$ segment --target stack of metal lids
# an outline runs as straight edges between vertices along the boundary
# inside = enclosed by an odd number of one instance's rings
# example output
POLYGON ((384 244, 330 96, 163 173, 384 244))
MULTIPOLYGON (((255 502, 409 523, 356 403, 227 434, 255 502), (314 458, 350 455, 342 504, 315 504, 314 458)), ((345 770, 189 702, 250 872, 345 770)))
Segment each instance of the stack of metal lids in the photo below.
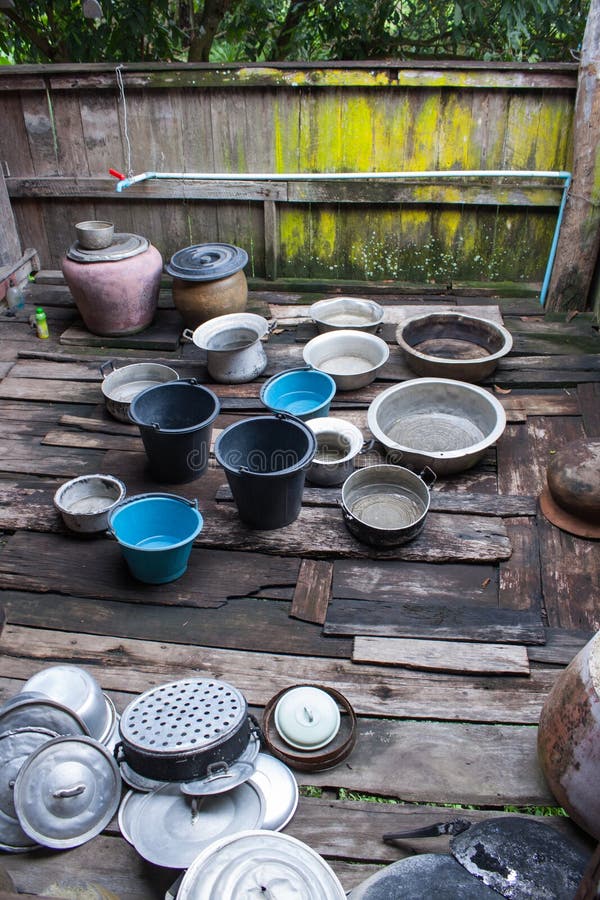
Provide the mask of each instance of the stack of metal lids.
POLYGON ((149 246, 149 240, 133 233, 115 233, 111 244, 107 248, 93 249, 86 249, 77 241, 68 248, 67 257, 73 261, 85 263, 113 262, 129 258, 145 252, 149 246))
MULTIPOLYGON (((60 849, 78 846, 101 832, 118 808, 122 784, 119 771, 110 747, 116 725, 114 709, 105 697, 106 707, 97 706, 98 722, 104 742, 92 737, 85 719, 73 708, 44 692, 26 689, 11 697, 0 709, 0 849, 10 852, 23 852, 39 846, 60 849)), ((98 698, 104 698, 98 688, 98 698)))

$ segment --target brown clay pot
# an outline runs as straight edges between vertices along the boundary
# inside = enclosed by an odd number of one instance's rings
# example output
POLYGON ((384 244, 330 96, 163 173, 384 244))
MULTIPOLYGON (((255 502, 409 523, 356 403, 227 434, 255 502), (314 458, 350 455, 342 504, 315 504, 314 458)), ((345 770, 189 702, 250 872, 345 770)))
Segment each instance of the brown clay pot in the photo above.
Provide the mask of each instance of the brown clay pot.
POLYGON ((92 262, 77 262, 67 256, 61 262, 63 274, 86 327, 91 333, 103 336, 112 336, 133 334, 141 331, 151 324, 157 307, 162 269, 162 256, 154 246, 150 245, 144 252, 120 260, 92 262))
POLYGON ((555 683, 544 704, 540 718, 538 734, 538 758, 549 786, 557 800, 575 822, 596 839, 600 839, 600 631, 574 658, 555 683))
POLYGON ((182 316, 186 326, 193 329, 209 319, 226 314, 245 312, 248 290, 245 273, 241 270, 227 277, 213 281, 188 281, 173 277, 173 300, 176 307, 182 316))

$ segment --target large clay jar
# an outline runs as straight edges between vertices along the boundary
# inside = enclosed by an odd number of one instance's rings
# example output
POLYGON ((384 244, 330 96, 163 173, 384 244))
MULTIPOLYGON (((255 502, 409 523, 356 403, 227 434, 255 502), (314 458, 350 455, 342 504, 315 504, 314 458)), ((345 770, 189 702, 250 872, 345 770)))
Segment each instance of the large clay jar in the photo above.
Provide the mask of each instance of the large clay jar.
POLYGON ((543 706, 538 729, 538 758, 550 788, 559 803, 578 824, 596 839, 600 839, 600 631, 574 658, 555 683, 543 706))
POLYGON ((216 243, 193 245, 176 252, 166 266, 166 271, 173 276, 173 300, 187 327, 193 329, 212 318, 226 314, 243 312, 246 307, 248 290, 246 278, 243 269, 249 260, 246 251, 231 244, 216 243))
POLYGON ((64 276, 85 326, 91 333, 102 336, 113 336, 133 334, 142 331, 151 324, 157 308, 163 264, 160 252, 145 239, 135 235, 117 234, 112 245, 104 250, 84 251, 75 244, 68 252, 61 264, 64 276))

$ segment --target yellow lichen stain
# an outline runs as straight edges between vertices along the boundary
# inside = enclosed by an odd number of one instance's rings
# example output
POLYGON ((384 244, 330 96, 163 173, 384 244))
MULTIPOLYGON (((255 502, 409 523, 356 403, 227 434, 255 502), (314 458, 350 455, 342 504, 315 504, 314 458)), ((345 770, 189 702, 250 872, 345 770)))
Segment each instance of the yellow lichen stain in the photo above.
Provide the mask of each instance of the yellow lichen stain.
POLYGON ((339 221, 339 215, 335 212, 329 209, 317 209, 313 229, 313 254, 320 260, 327 265, 331 265, 335 262, 336 246, 337 225, 339 221))
POLYGON ((60 898, 60 900, 122 900, 119 896, 106 888, 98 884, 92 882, 78 885, 72 885, 61 883, 55 883, 44 888, 44 896, 60 898))
POLYGON ((472 135, 473 125, 472 110, 469 95, 463 96, 453 93, 448 96, 441 110, 441 118, 439 130, 437 135, 438 147, 438 163, 437 168, 441 170, 464 169, 476 168, 479 161, 479 154, 474 152, 476 145, 472 135))
POLYGON ((277 97, 274 105, 273 126, 274 130, 273 139, 273 147, 275 168, 275 172, 295 172, 300 171, 299 161, 300 157, 299 119, 298 107, 299 98, 290 97, 286 94, 280 101, 277 97))
POLYGON ((293 206, 281 207, 279 222, 280 250, 280 264, 282 275, 301 277, 305 275, 307 270, 307 260, 311 254, 311 236, 308 217, 303 207, 293 206))
POLYGON ((440 96, 437 91, 432 93, 428 93, 420 104, 414 103, 413 118, 411 131, 412 145, 407 145, 407 155, 405 161, 405 170, 422 171, 434 170, 438 168, 435 150, 436 144, 435 138, 439 127, 440 96))
POLYGON ((374 138, 373 105, 370 97, 361 96, 354 93, 348 96, 342 107, 340 117, 341 132, 342 170, 346 171, 365 172, 373 171, 373 152, 374 138))

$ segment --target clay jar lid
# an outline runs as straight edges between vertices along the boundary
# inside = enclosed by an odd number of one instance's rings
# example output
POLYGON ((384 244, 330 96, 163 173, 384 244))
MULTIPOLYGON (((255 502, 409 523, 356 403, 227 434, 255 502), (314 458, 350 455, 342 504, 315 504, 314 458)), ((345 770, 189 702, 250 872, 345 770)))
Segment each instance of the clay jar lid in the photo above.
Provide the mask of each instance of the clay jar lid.
POLYGON ((566 531, 583 537, 600 538, 600 439, 583 439, 571 443, 555 454, 547 469, 547 489, 543 491, 540 500, 542 511, 551 522, 566 531))

